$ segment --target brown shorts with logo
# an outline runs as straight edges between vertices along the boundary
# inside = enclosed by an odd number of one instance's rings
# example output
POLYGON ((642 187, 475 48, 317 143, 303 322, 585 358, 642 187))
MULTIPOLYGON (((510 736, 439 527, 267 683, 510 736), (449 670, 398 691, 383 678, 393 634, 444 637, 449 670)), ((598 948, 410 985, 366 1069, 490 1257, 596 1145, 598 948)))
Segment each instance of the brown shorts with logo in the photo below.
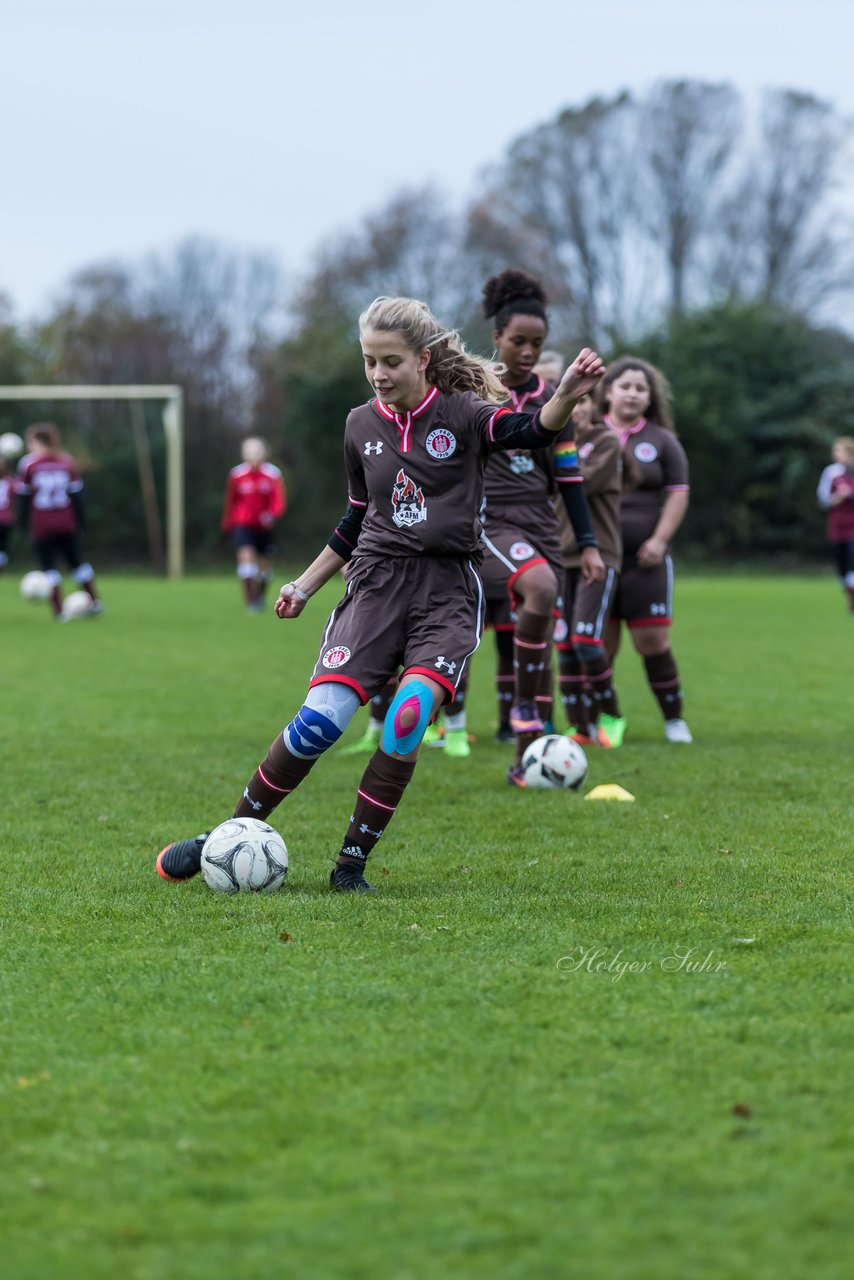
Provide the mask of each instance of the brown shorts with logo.
POLYGON ((555 644, 557 649, 563 651, 571 649, 576 642, 604 646, 604 631, 617 592, 619 576, 614 568, 607 568, 605 581, 586 584, 578 568, 565 569, 563 612, 555 627, 555 644))
POLYGON ((557 525, 553 535, 550 529, 539 529, 534 543, 529 532, 507 524, 485 528, 480 536, 484 550, 484 560, 481 570, 486 597, 490 604, 508 600, 510 614, 520 606, 521 599, 514 590, 514 585, 525 572, 537 565, 546 564, 553 570, 557 584, 556 617, 560 616, 564 575, 557 525))
POLYGON ((400 669, 426 675, 447 689, 448 701, 453 698, 470 657, 479 644, 483 626, 484 595, 479 575, 472 562, 463 558, 416 556, 381 560, 355 560, 347 575, 348 590, 327 621, 310 685, 333 681, 347 684, 356 691, 363 705, 400 669))
POLYGON ((649 568, 641 568, 633 555, 624 558, 618 586, 611 612, 612 617, 626 622, 630 629, 651 626, 666 626, 671 624, 673 617, 673 567, 671 558, 668 553, 659 565, 649 568))

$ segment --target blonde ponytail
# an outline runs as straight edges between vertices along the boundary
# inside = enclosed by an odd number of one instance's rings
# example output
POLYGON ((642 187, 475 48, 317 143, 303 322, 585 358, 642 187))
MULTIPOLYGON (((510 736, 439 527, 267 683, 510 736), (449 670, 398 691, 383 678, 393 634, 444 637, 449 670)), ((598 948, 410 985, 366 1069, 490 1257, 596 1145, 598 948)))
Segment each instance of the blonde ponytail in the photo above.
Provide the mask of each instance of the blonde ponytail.
POLYGON ((508 399, 508 393, 493 365, 488 361, 467 351, 458 331, 444 328, 425 303, 411 298, 382 296, 375 299, 359 318, 360 334, 370 331, 399 333, 406 345, 414 352, 429 349, 430 358, 426 373, 427 382, 448 393, 471 391, 483 399, 500 403, 508 399))

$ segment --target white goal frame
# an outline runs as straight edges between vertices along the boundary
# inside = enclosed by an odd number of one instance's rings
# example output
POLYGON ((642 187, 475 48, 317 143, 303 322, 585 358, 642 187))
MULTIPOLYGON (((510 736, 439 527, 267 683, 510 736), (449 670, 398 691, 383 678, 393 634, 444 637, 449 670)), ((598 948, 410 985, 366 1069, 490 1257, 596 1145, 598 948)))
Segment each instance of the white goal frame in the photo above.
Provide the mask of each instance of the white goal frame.
POLYGON ((154 400, 163 401, 162 420, 166 443, 166 554, 167 572, 170 579, 183 577, 185 560, 184 473, 184 428, 182 387, 174 385, 97 385, 60 385, 48 386, 34 385, 0 386, 0 401, 99 400, 120 400, 125 401, 154 400))

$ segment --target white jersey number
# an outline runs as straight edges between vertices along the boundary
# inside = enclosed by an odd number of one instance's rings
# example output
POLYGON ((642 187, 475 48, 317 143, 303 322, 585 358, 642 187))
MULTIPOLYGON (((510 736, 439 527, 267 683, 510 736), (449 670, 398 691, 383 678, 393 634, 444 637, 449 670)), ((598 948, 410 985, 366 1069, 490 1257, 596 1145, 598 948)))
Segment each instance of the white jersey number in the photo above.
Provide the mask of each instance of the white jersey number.
POLYGON ((68 495, 69 475, 63 470, 40 470, 34 475, 32 483, 34 488, 33 503, 34 507, 40 510, 54 510, 63 508, 68 505, 68 495))

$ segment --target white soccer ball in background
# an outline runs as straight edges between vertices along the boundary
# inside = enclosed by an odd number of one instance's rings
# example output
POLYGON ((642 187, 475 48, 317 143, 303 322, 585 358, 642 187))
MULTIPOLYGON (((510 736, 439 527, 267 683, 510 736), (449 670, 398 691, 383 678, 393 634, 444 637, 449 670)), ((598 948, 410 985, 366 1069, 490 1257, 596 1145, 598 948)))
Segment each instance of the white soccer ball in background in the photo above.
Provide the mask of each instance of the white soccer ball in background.
POLYGON ((77 618, 85 616, 92 612, 93 601, 87 592, 80 590, 71 593, 64 599, 62 609, 65 616, 69 618, 77 618))
POLYGON ((9 461, 19 457, 24 452, 24 441, 19 435, 13 432, 7 432, 0 435, 0 455, 9 461))
POLYGON ((52 584, 46 573, 34 569, 23 576, 20 586, 21 594, 27 599, 34 602, 45 601, 51 596, 52 584))
POLYGON ((201 870, 206 883, 211 889, 228 893, 247 892, 273 892, 281 888, 288 870, 288 857, 286 845, 280 834, 266 822, 249 817, 227 819, 209 834, 202 849, 201 870))
POLYGON ((581 746, 568 737, 556 734, 548 734, 537 739, 525 749, 521 761, 526 787, 537 789, 578 789, 587 774, 588 764, 586 756, 581 746))

